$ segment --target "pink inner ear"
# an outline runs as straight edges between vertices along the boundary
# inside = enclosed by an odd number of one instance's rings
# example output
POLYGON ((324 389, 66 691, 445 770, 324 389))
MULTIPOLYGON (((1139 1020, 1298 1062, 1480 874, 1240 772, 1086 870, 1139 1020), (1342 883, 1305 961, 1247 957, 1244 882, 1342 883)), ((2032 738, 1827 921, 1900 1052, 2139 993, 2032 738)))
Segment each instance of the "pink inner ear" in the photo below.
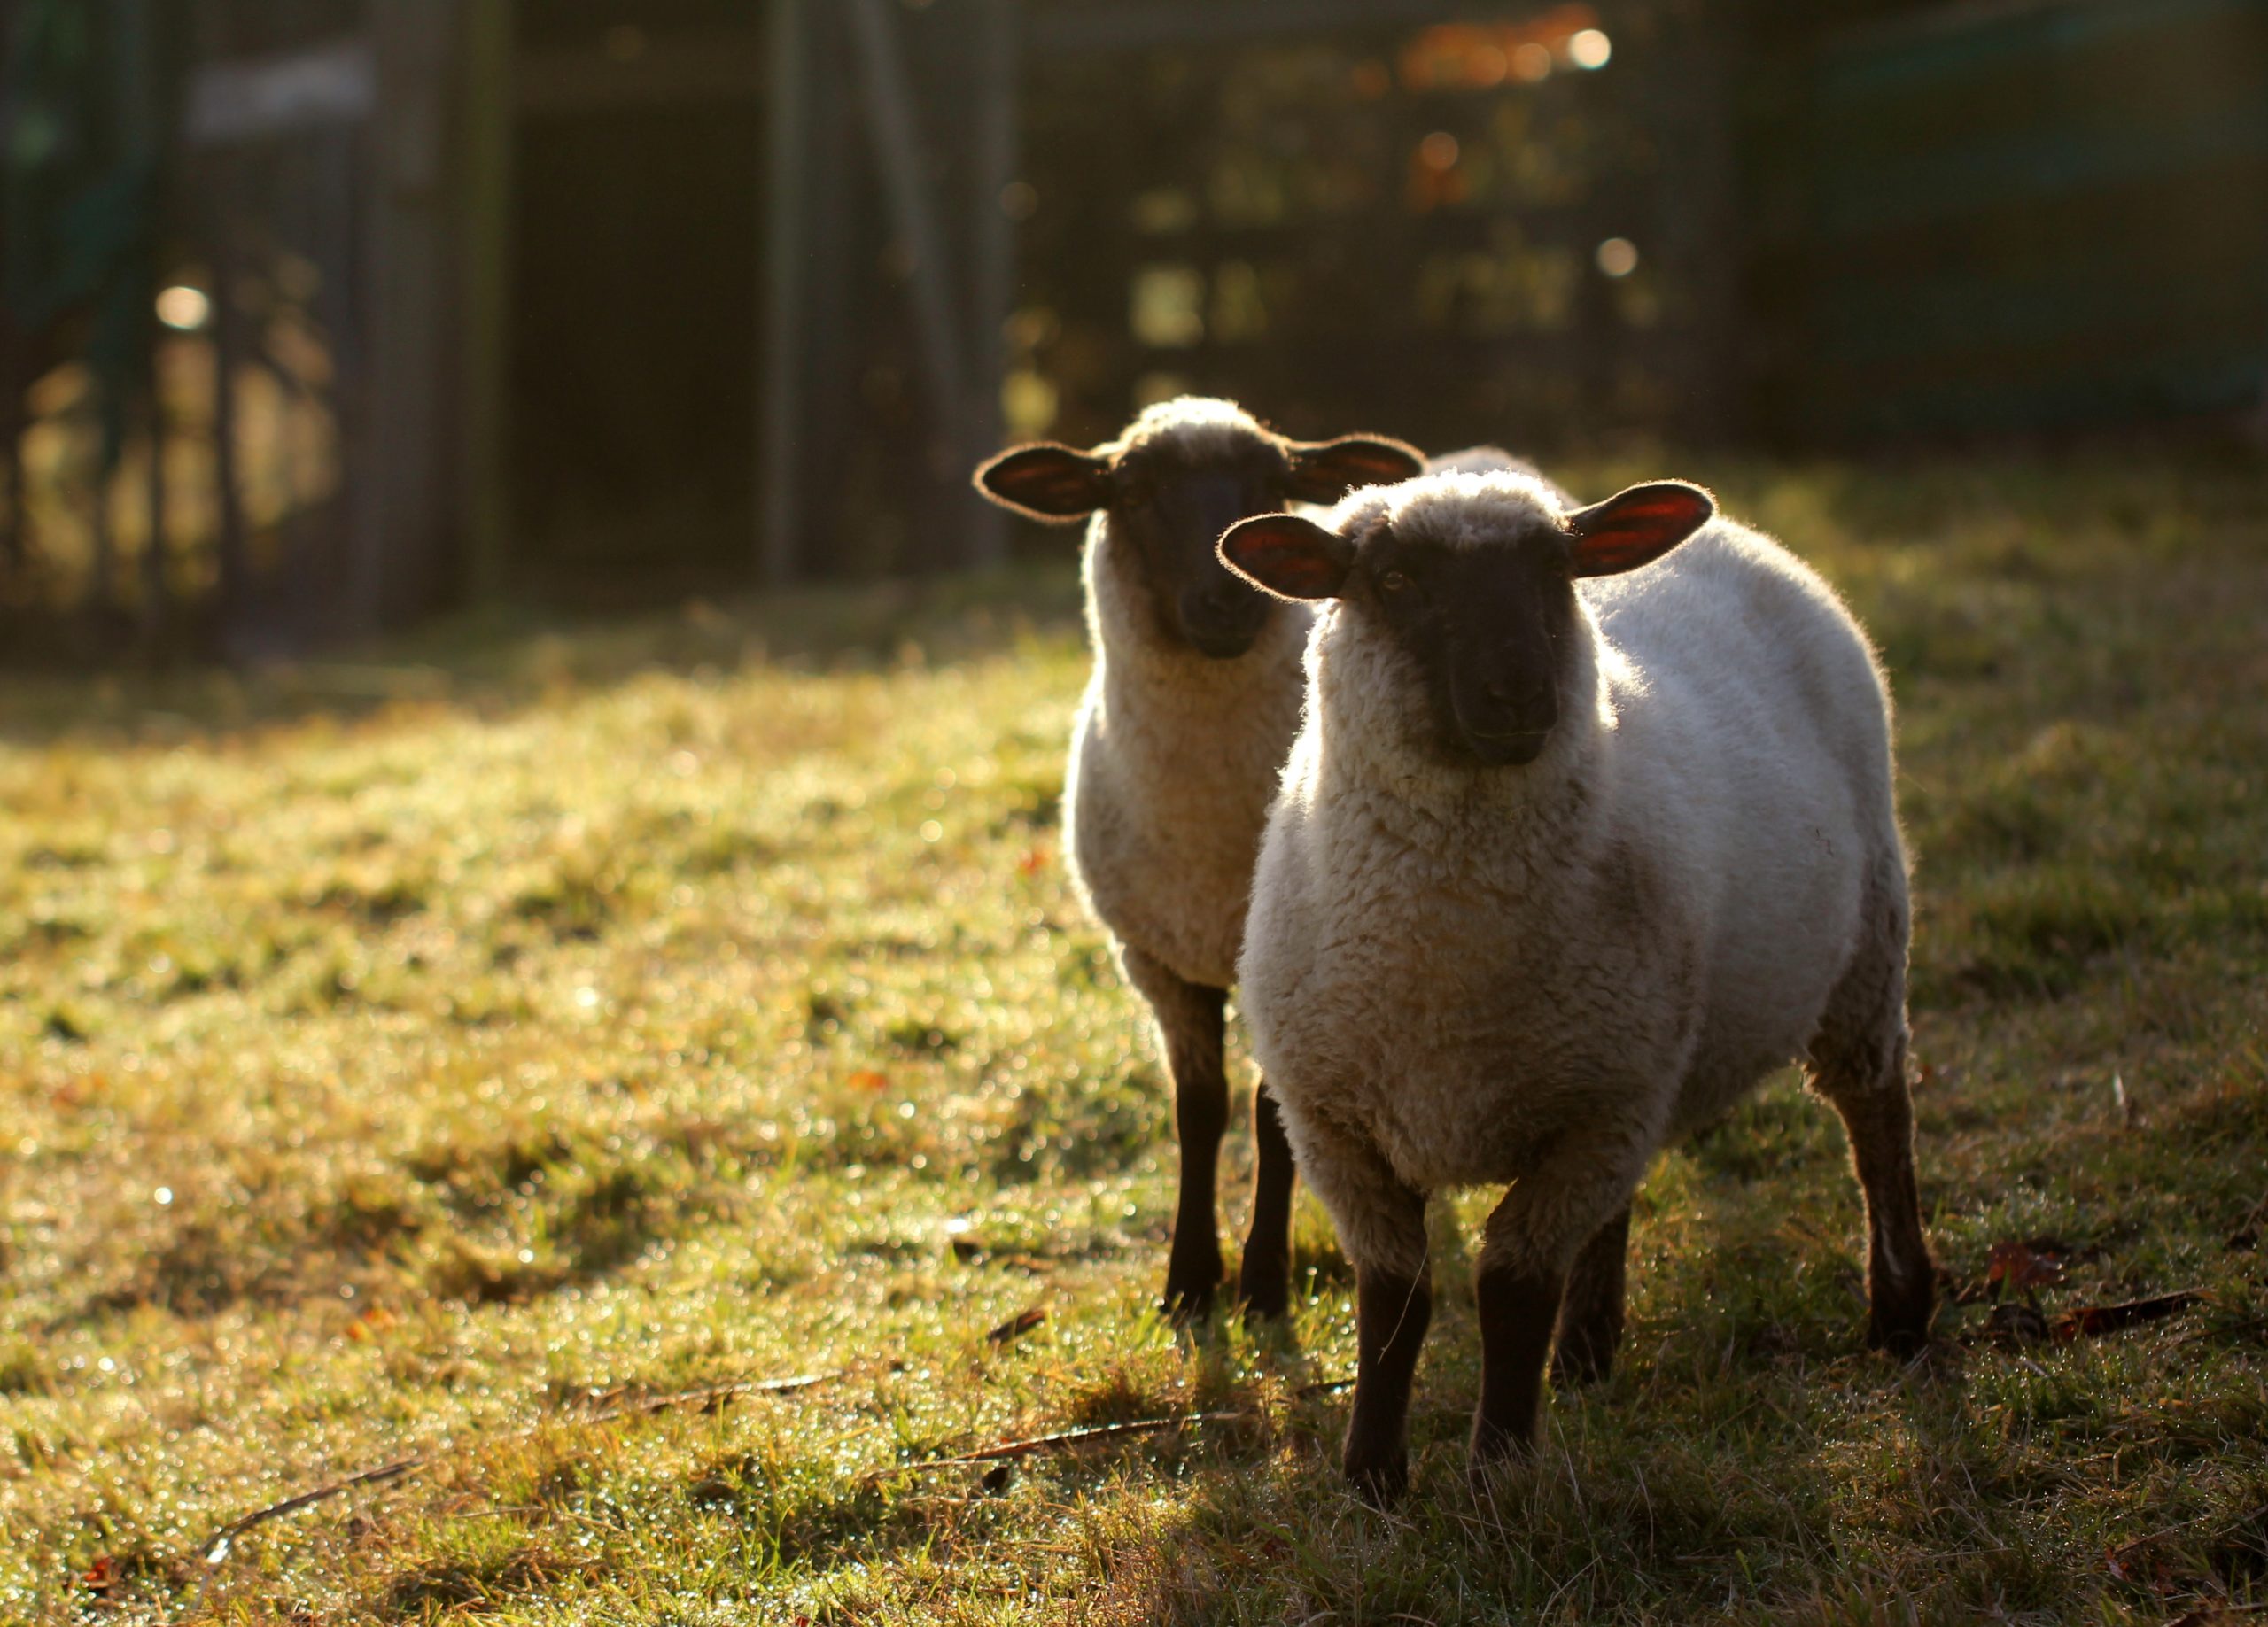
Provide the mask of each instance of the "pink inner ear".
POLYGON ((1642 566, 1672 549, 1709 520, 1714 511, 1713 504, 1701 492, 1676 486, 1663 486, 1633 492, 1626 499, 1613 500, 1587 517, 1579 516, 1576 561, 1582 574, 1612 574, 1642 566))
POLYGON ((1223 542, 1223 552, 1229 562, 1248 577, 1280 595, 1302 599, 1330 597, 1343 585, 1347 567, 1331 546, 1332 538, 1317 528, 1303 527, 1299 531, 1254 524, 1237 531, 1223 542))

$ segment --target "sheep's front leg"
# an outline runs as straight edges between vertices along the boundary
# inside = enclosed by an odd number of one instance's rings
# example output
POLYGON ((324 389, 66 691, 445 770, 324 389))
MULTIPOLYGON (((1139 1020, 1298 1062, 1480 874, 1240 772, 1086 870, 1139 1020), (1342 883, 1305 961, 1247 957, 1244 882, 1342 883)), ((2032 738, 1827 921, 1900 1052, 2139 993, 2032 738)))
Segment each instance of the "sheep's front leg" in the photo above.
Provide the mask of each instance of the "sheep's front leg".
MULTIPOLYGON (((1471 1438, 1471 1472, 1477 1484, 1495 1464, 1529 1450, 1536 1434, 1544 1368, 1576 1261, 1589 1257, 1581 1288, 1588 1299, 1603 1298, 1605 1262, 1596 1252, 1612 1246, 1615 1323, 1619 1324, 1620 1263, 1629 1204, 1650 1144, 1641 1127, 1603 1126, 1581 1141, 1564 1143, 1542 1166, 1525 1173, 1489 1216, 1477 1270, 1476 1288, 1482 1346, 1481 1388, 1471 1438)), ((1605 1336, 1595 1303, 1573 1308, 1588 1340, 1605 1336)))
POLYGON ((1302 1169, 1331 1216, 1356 1271, 1357 1371, 1351 1414, 1344 1445, 1343 1467, 1347 1478, 1367 1500, 1382 1505, 1400 1497, 1408 1485, 1406 1422, 1414 1372, 1432 1311, 1425 1222, 1425 1195, 1402 1181, 1373 1147, 1322 1120, 1309 1119, 1303 1123, 1302 1169))
POLYGON ((1128 974, 1152 1005, 1172 1080, 1180 1156, 1179 1191, 1164 1293, 1164 1309, 1178 1322, 1207 1316, 1224 1272, 1217 1235, 1216 1185, 1219 1152, 1230 1113, 1223 1054, 1226 991, 1185 981, 1145 953, 1128 948, 1122 954, 1128 974))
POLYGON ((1254 1114, 1257 1165, 1250 1225, 1239 1268, 1239 1294, 1248 1317, 1276 1318, 1288 1313, 1291 1266, 1290 1213, 1296 1177, 1293 1157, 1276 1100, 1263 1081, 1254 1092, 1254 1114))
POLYGON ((1496 1220, 1514 1201, 1509 1196, 1495 1213, 1477 1273, 1476 1293, 1482 1350, 1481 1387, 1471 1438, 1471 1469, 1477 1480, 1493 1463, 1526 1452, 1532 1445, 1537 1424, 1542 1375, 1567 1282, 1565 1271, 1532 1258, 1526 1250, 1512 1257, 1496 1244, 1496 1220))

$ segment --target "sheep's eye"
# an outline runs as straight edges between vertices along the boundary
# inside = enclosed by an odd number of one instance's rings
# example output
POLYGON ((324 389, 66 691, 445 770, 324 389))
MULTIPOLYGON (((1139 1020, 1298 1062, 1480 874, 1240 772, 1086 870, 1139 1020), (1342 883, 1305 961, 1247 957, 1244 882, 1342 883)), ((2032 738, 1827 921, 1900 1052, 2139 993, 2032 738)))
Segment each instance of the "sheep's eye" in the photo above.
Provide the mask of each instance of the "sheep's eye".
POLYGON ((1387 570, 1377 577, 1377 585, 1381 591, 1389 593, 1398 593, 1410 586, 1410 578, 1404 573, 1399 570, 1387 570))

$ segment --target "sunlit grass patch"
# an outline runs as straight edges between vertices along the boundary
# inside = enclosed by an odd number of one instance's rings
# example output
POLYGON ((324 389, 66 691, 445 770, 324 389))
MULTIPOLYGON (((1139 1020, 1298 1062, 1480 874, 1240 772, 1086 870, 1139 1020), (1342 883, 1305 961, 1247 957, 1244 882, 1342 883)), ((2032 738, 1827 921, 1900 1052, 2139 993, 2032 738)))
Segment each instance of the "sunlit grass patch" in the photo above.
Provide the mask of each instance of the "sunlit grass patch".
POLYGON ((1540 1460, 1470 1498, 1463 1448, 1478 1366, 1468 1266, 1484 1193, 1436 1217, 1439 1309, 1411 1421, 1418 1496, 1390 1517, 1351 1503, 1334 1472, 1353 1354, 1350 1273, 1311 1199, 1297 1211, 1291 1326, 1179 1339, 1155 1314, 1175 1169, 1162 1065, 1063 876, 1058 825, 1063 740, 1085 666, 1064 569, 569 630, 468 621, 339 666, 0 691, 0 1620, 665 1622, 2164 1621, 2204 1600, 2268 1599, 2268 492, 2256 473, 2143 459, 2118 468, 1946 462, 1901 470, 1682 465, 1819 563, 1869 624, 1899 690, 1903 801, 1919 881, 1914 988, 1924 1209, 1951 1289, 1933 1357, 1905 1368, 1863 1352, 1860 1207, 1834 1120, 1788 1075, 1657 1167, 1637 1204, 1625 1359, 1608 1384, 1550 1399, 1540 1460), (2057 1312, 2196 1288, 2193 1308, 2106 1337, 2026 1344, 1996 1332, 1983 1282, 1996 1243, 2056 1242, 2062 1280, 2021 1293, 2057 1312), (200 1547, 231 1520, 359 1470, 409 1459, 416 1468, 245 1530, 209 1566, 200 1547), (981 1447, 1201 1413, 1226 1420, 946 1463, 981 1447), (817 1378, 783 1394, 708 1395, 733 1379, 817 1378))

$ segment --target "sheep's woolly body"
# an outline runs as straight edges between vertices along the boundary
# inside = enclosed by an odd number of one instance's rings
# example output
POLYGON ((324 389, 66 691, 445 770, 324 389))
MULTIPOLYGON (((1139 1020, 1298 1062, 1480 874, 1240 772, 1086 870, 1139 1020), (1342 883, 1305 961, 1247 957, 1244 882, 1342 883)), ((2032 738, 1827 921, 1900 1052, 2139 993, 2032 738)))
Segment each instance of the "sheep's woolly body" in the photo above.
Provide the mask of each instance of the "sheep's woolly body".
MULTIPOLYGON (((1064 811, 1076 881, 1091 910, 1121 945, 1151 957, 1185 981, 1219 988, 1232 984, 1260 839, 1300 717, 1306 678, 1301 662, 1312 615, 1304 606, 1278 605, 1254 648, 1234 660, 1210 659, 1161 639, 1135 564, 1104 512, 1090 522, 1084 563, 1087 624, 1096 661, 1074 731, 1064 811)), ((1167 439, 1188 463, 1229 460, 1267 430, 1231 401, 1185 397, 1146 408, 1117 442, 1119 455, 1167 439)), ((1529 465, 1494 447, 1454 454, 1461 467, 1533 470, 1529 465)))
MULTIPOLYGON (((1907 872, 1892 808, 1886 690, 1863 636, 1825 583, 1767 538, 1720 518, 1650 568, 1580 585, 1577 635, 1557 728, 1534 764, 1505 771, 1454 765, 1424 746, 1415 676, 1386 637, 1343 603, 1322 613, 1306 653, 1311 701, 1265 835, 1241 971, 1255 1051, 1279 1096, 1294 1149, 1357 1261, 1415 1273, 1424 1248, 1384 1189, 1513 1182, 1518 1225, 1490 1229, 1491 1250, 1557 1270, 1627 1197, 1653 1149, 1717 1115, 1764 1073, 1806 1051, 1837 989, 1873 965, 1895 998, 1903 969, 1907 872)), ((1513 521, 1560 507, 1543 482, 1499 472, 1430 478, 1348 500, 1449 546, 1518 532, 1513 521)), ((1902 1043, 1902 1004, 1870 1032, 1852 1043, 1902 1043)))
MULTIPOLYGON (((1064 814, 1076 880, 1091 910, 1122 948, 1140 951, 1189 983, 1226 988, 1233 980, 1258 842, 1284 759, 1299 724, 1309 612, 1279 605, 1250 651, 1236 659, 1216 660, 1161 640, 1138 569, 1106 511, 1090 522, 1084 571, 1094 667, 1074 730, 1064 814)), ((1192 462, 1233 455, 1239 443, 1267 431, 1229 402, 1186 399, 1149 408, 1126 432, 1121 449, 1170 436, 1192 462)))

